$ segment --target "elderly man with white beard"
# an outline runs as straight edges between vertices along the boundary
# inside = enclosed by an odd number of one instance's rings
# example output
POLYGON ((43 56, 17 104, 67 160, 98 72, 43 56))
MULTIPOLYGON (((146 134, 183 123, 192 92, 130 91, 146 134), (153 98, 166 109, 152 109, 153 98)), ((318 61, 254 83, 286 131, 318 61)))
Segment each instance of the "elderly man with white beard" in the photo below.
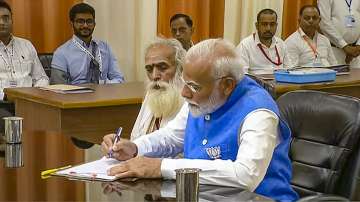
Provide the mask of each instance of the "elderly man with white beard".
POLYGON ((148 79, 147 92, 131 134, 131 140, 135 140, 139 137, 152 132, 166 125, 169 120, 173 119, 180 109, 183 104, 184 100, 181 96, 180 92, 181 88, 181 82, 180 78, 182 70, 182 63, 185 56, 186 52, 182 47, 181 43, 174 39, 158 38, 148 45, 145 51, 145 68, 148 79))
POLYGON ((114 134, 106 135, 102 144, 102 150, 106 156, 109 151, 113 151, 113 158, 124 161, 108 170, 108 175, 115 175, 119 178, 133 177, 144 178, 159 178, 176 179, 175 169, 184 168, 200 168, 200 183, 223 186, 240 187, 271 198, 278 201, 295 201, 298 197, 290 185, 291 173, 291 164, 288 154, 291 133, 285 122, 280 119, 279 111, 275 102, 265 90, 249 77, 245 76, 234 45, 222 39, 210 39, 201 42, 190 48, 186 55, 182 77, 184 85, 181 94, 187 102, 173 120, 164 127, 150 134, 132 141, 122 139, 113 146, 114 134), (185 159, 172 159, 166 157, 172 157, 183 151, 185 159), (190 108, 190 114, 186 109, 190 108))

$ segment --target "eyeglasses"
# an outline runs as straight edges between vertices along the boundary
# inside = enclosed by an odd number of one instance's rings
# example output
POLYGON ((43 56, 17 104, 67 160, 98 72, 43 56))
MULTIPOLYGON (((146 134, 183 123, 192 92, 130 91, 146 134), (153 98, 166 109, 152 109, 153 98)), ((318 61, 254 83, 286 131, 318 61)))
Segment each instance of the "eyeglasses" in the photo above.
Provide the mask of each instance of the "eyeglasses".
MULTIPOLYGON (((202 86, 199 85, 192 81, 185 81, 183 77, 181 75, 180 78, 184 85, 188 87, 193 93, 199 93, 201 91, 202 87, 202 86)), ((214 81, 221 80, 221 79, 229 77, 230 76, 223 76, 221 77, 215 78, 214 81)))
POLYGON ((75 22, 76 23, 80 25, 85 25, 85 23, 90 26, 94 25, 95 24, 95 20, 93 19, 85 19, 87 20, 83 19, 76 19, 75 22))

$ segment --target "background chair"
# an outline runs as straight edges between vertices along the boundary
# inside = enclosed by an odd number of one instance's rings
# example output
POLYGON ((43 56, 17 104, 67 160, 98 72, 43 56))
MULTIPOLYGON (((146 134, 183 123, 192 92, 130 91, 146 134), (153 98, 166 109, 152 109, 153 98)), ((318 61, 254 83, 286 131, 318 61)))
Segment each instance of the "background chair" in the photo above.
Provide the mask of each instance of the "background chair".
POLYGON ((345 197, 351 200, 360 200, 360 150, 359 146, 360 128, 360 100, 356 98, 332 94, 316 91, 294 91, 282 95, 277 101, 280 111, 281 117, 286 120, 292 132, 292 139, 290 149, 290 156, 293 168, 292 185, 301 197, 313 195, 329 194, 333 194, 345 197))
POLYGON ((45 72, 50 79, 51 73, 51 65, 53 54, 54 53, 39 53, 38 56, 41 63, 45 71, 45 72))

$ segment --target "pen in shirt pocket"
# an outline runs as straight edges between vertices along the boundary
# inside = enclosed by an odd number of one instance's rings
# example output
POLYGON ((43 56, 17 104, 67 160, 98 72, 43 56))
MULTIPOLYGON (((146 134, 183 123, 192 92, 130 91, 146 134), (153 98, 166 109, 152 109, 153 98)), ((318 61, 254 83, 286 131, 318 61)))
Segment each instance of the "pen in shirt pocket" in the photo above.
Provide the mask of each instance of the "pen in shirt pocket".
MULTIPOLYGON (((122 127, 119 127, 117 130, 116 134, 114 139, 113 146, 120 140, 122 132, 122 127)), ((112 147, 108 154, 109 158, 113 158, 113 150, 112 147)))

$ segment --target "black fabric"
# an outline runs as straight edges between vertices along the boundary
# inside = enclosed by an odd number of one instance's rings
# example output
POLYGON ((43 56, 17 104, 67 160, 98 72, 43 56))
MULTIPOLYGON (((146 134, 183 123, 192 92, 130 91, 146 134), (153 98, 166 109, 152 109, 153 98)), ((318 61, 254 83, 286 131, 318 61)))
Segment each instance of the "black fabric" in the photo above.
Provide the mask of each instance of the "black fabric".
POLYGON ((53 56, 53 53, 39 53, 38 56, 41 63, 43 67, 45 72, 50 79, 51 76, 51 64, 53 56))
POLYGON ((3 119, 4 117, 15 116, 15 107, 14 103, 13 103, 6 101, 0 101, 0 134, 4 134, 5 132, 5 121, 3 119))
POLYGON ((81 149, 86 149, 90 148, 95 144, 82 140, 72 137, 71 136, 71 141, 72 141, 74 145, 81 149))
POLYGON ((292 138, 290 150, 290 157, 292 161, 293 171, 293 177, 291 183, 300 196, 305 196, 322 193, 329 194, 337 194, 345 197, 351 200, 360 200, 360 157, 359 153, 360 121, 360 100, 356 98, 315 91, 294 91, 281 96, 277 101, 280 111, 281 116, 288 124, 292 132, 292 138))

